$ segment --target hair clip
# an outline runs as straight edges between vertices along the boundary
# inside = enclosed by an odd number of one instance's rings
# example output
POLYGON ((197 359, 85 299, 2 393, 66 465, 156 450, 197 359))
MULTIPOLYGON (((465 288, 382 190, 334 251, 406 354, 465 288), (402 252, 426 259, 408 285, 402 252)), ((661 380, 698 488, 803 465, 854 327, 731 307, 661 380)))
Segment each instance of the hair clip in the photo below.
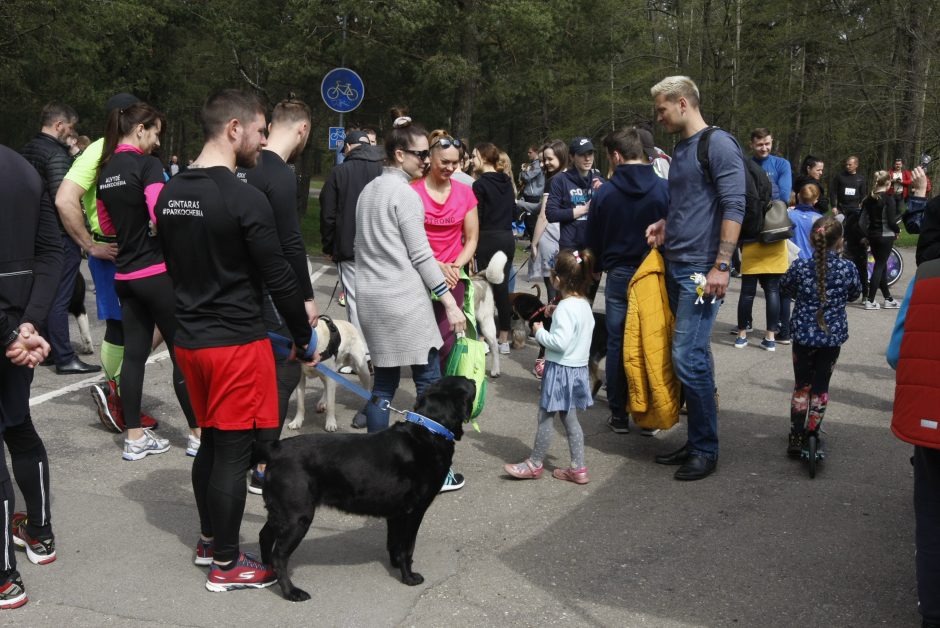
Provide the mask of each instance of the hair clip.
POLYGON ((825 235, 825 228, 822 226, 821 226, 816 229, 816 231, 817 233, 825 235))
POLYGON ((393 123, 393 128, 400 128, 405 127, 411 124, 412 120, 409 116, 402 116, 395 119, 393 123))
POLYGON ((580 255, 578 250, 573 250, 572 253, 578 264, 582 264, 582 259, 580 255))

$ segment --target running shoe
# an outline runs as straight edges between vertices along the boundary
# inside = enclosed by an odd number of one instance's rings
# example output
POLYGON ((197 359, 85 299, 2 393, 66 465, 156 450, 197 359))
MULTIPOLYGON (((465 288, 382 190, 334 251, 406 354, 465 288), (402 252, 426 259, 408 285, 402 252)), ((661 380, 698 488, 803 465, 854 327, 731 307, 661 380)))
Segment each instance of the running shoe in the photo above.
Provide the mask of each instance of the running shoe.
MULTIPOLYGON (((123 419, 120 426, 114 416, 119 416, 120 407, 113 407, 111 400, 103 387, 97 384, 93 384, 89 391, 96 406, 99 420, 106 429, 119 433, 123 431, 122 427, 123 419)), ((108 385, 113 382, 107 382, 108 385)))
POLYGON ((618 434, 630 434, 629 423, 629 419, 624 417, 616 417, 612 415, 606 421, 607 426, 614 432, 618 434))
POLYGON ((248 491, 253 494, 262 495, 263 493, 264 472, 256 468, 251 470, 250 474, 250 478, 248 486, 248 491))
POLYGON ((746 337, 744 338, 738 337, 734 343, 734 348, 738 349, 742 349, 748 345, 748 341, 746 337))
POLYGON ((359 410, 355 416, 350 426, 355 429, 367 429, 367 415, 363 410, 359 410))
POLYGON ((776 343, 782 345, 789 345, 793 342, 789 336, 777 336, 775 340, 776 343))
POLYGON ((465 485, 465 479, 463 475, 455 472, 451 469, 450 469, 443 485, 440 490, 441 493, 459 490, 465 485))
POLYGON ((760 344, 760 348, 765 350, 769 352, 774 352, 776 344, 774 340, 764 338, 760 344))
POLYGON ((206 583, 206 589, 213 592, 221 592, 252 588, 264 588, 272 585, 277 581, 277 577, 273 569, 257 560, 253 555, 241 552, 235 565, 228 569, 223 569, 217 564, 213 563, 210 568, 206 583))
POLYGON ((197 437, 190 433, 187 440, 187 447, 185 452, 187 456, 194 457, 198 454, 199 449, 201 445, 201 439, 197 438, 197 437))
POLYGON ((122 457, 124 460, 133 461, 139 460, 151 454, 160 454, 166 452, 170 447, 169 441, 155 436, 148 430, 143 430, 143 435, 139 441, 124 440, 124 451, 122 457))
POLYGON ((653 437, 657 435, 661 430, 657 428, 642 428, 640 432, 641 436, 648 437, 653 437))
POLYGON ((154 418, 142 412, 140 414, 140 424, 141 428, 146 429, 157 429, 159 425, 158 421, 154 418))
POLYGON ((883 309, 899 309, 901 303, 891 298, 884 300, 883 306, 882 304, 883 309))
POLYGON ((569 468, 563 469, 555 468, 552 474, 554 478, 571 482, 581 485, 589 483, 590 480, 586 466, 577 469, 569 468))
POLYGON ((23 512, 16 512, 11 519, 11 525, 13 536, 13 541, 16 546, 25 549, 29 561, 37 565, 45 565, 56 560, 55 542, 54 535, 46 539, 36 539, 29 535, 26 529, 27 519, 27 514, 23 512))
POLYGON ((504 343, 498 343, 498 352, 501 354, 506 355, 510 354, 510 345, 509 341, 504 343))
POLYGON ((18 571, 13 570, 0 577, 0 610, 14 609, 22 606, 26 604, 28 600, 22 580, 18 571))
POLYGON ((346 375, 352 374, 353 370, 352 366, 348 365, 344 365, 339 369, 339 373, 346 375))
POLYGON ((341 292, 338 298, 338 304, 341 308, 346 306, 346 294, 344 290, 343 292, 341 292))
POLYGON ((195 553, 194 564, 198 566, 208 566, 212 564, 214 551, 213 546, 213 541, 200 538, 197 542, 195 553))
POLYGON ((864 303, 864 309, 868 311, 878 310, 882 307, 877 303, 873 301, 865 300, 864 303))
MULTIPOLYGON (((737 327, 729 331, 729 335, 738 335, 740 331, 737 327)), ((748 333, 752 332, 753 330, 752 326, 750 324, 746 327, 745 332, 748 333)))

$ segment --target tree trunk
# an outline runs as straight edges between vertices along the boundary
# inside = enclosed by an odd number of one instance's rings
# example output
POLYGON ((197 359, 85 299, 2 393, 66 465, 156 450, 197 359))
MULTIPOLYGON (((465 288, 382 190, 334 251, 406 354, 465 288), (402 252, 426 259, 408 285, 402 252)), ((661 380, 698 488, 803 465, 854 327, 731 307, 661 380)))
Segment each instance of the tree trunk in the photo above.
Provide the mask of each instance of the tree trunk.
POLYGON ((463 21, 464 26, 461 41, 461 52, 469 67, 469 74, 463 78, 458 85, 456 97, 457 99, 454 117, 454 132, 457 137, 469 138, 471 134, 472 120, 472 115, 480 72, 479 56, 480 36, 476 21, 475 11, 477 4, 477 0, 459 0, 459 19, 463 21))

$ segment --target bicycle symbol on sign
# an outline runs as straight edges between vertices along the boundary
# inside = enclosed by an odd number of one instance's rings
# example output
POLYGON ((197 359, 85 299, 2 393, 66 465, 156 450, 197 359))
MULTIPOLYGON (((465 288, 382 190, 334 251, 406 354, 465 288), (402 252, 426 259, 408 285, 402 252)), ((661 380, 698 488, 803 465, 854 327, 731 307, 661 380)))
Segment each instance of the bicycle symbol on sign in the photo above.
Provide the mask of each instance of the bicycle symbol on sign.
POLYGON ((332 100, 337 100, 341 95, 352 101, 358 100, 359 92, 353 88, 350 82, 344 82, 337 80, 335 86, 328 89, 327 92, 327 97, 332 100))

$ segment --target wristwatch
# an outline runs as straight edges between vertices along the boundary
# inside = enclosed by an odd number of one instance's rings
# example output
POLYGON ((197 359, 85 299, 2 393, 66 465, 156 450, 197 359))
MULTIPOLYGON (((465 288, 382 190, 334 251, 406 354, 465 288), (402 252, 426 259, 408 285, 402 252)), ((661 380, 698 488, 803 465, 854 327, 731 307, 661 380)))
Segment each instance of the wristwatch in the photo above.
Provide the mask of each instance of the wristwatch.
POLYGON ((19 335, 19 329, 15 328, 8 333, 3 339, 3 347, 6 348, 15 341, 16 341, 19 335))
POLYGON ((721 272, 728 272, 730 271, 730 267, 728 263, 723 262, 719 263, 715 263, 713 267, 721 272))

